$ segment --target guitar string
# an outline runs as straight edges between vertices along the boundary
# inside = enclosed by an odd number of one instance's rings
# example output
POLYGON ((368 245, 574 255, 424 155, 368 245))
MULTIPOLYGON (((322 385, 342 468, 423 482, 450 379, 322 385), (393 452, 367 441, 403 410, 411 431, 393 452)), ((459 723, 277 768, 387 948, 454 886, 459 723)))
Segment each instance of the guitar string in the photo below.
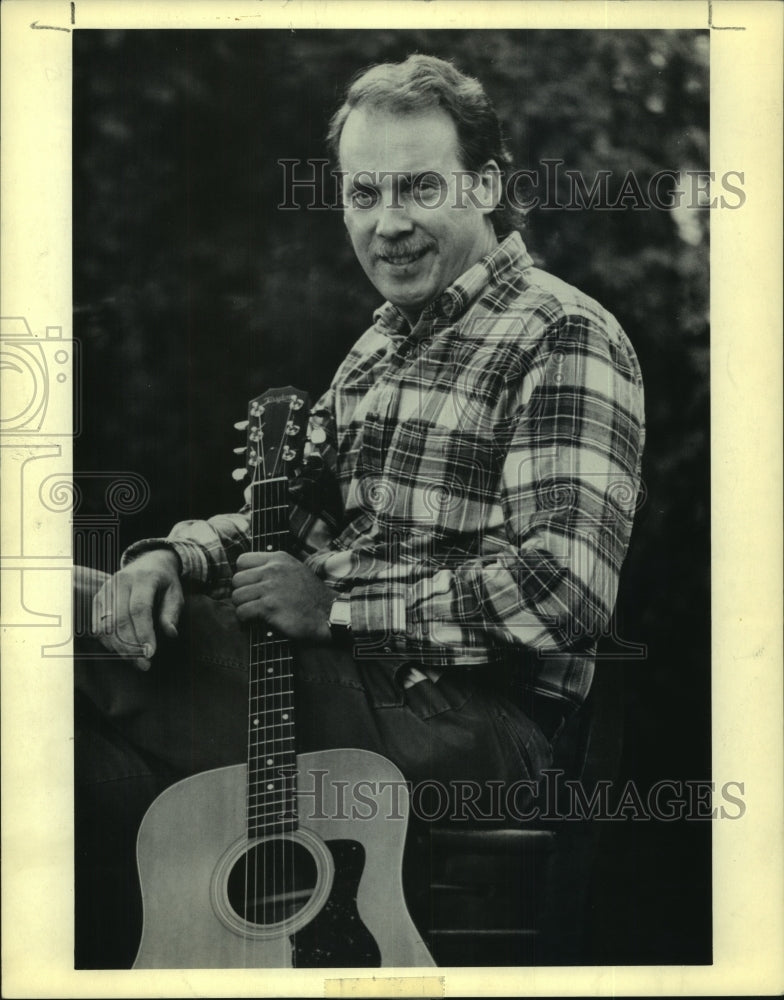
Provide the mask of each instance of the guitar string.
MULTIPOLYGON (((288 884, 293 894, 295 887, 295 855, 292 842, 284 838, 281 854, 281 895, 283 900, 284 916, 287 912, 286 893, 288 884), (287 881, 286 865, 287 849, 290 857, 289 869, 287 881)), ((282 661, 279 665, 281 675, 279 684, 280 692, 280 705, 278 718, 279 736, 283 736, 283 703, 284 697, 283 668, 284 664, 282 661)), ((287 436, 288 429, 292 421, 293 412, 294 396, 292 395, 287 416, 286 431, 281 437, 279 449, 279 454, 283 454, 288 445, 287 436)), ((287 801, 286 777, 283 773, 280 778, 284 793, 284 812, 291 810, 294 804, 287 801)), ((282 492, 282 484, 278 484, 276 492, 282 492)), ((292 959, 295 954, 292 948, 292 959)), ((293 959, 291 964, 296 964, 293 959)))
MULTIPOLYGON (((290 857, 289 881, 292 903, 296 903, 295 886, 295 857, 287 835, 291 819, 296 826, 296 802, 295 769, 291 776, 291 788, 287 786, 287 768, 281 765, 293 755, 293 721, 283 719, 285 697, 289 698, 288 711, 293 714, 291 659, 283 640, 258 639, 257 627, 251 630, 251 666, 253 670, 249 687, 248 780, 246 811, 248 834, 267 836, 277 823, 271 820, 271 810, 278 807, 277 799, 265 801, 270 782, 276 795, 273 769, 276 761, 282 796, 280 874, 277 869, 273 850, 271 869, 272 895, 268 896, 267 869, 263 862, 263 850, 254 850, 251 864, 246 856, 245 875, 245 912, 247 920, 250 901, 254 914, 258 915, 259 868, 261 863, 262 915, 266 914, 268 898, 272 908, 281 905, 285 917, 287 902, 286 857, 290 857), (270 669, 264 672, 261 699, 264 706, 272 705, 273 721, 269 727, 266 722, 267 707, 258 713, 259 665, 259 651, 265 649, 264 661, 270 669), (260 790, 259 750, 263 750, 263 759, 269 771, 262 779, 266 790, 260 790), (260 812, 264 818, 263 824, 258 823, 260 812), (253 898, 249 901, 249 880, 253 898), (253 739, 254 727, 260 731, 253 739), (257 727, 253 726, 254 719, 260 720, 257 727)), ((287 503, 258 504, 259 472, 262 481, 270 486, 264 499, 283 500, 286 495, 275 496, 287 482, 284 475, 282 483, 267 474, 266 456, 261 437, 261 418, 258 414, 258 444, 257 459, 253 464, 251 524, 255 550, 271 545, 271 539, 283 536, 287 532, 271 530, 273 517, 280 521, 279 511, 289 508, 287 503)), ((287 444, 285 431, 280 440, 273 468, 277 470, 287 444)), ((286 429, 290 423, 296 397, 291 396, 286 429)))
MULTIPOLYGON (((287 843, 284 835, 279 844, 279 852, 273 850, 272 854, 273 874, 273 911, 276 906, 276 901, 280 898, 283 909, 283 914, 275 913, 276 917, 285 914, 285 856, 287 843), (280 864, 280 874, 277 868, 280 864)), ((274 683, 273 678, 277 679, 277 673, 280 668, 279 658, 270 658, 274 672, 269 674, 272 691, 271 703, 273 707, 272 726, 264 729, 267 736, 271 730, 281 736, 283 732, 281 724, 283 711, 279 690, 279 684, 274 683)), ((285 431, 281 434, 276 459, 276 470, 285 445, 285 431)), ((271 773, 270 778, 270 784, 274 785, 276 780, 271 773)), ((273 485, 271 492, 276 492, 276 486, 273 485)), ((265 513, 271 514, 265 505, 265 513)), ((272 545, 268 540, 267 547, 272 545)), ((269 817, 269 808, 266 813, 269 817)))
MULTIPOLYGON (((282 765, 282 760, 278 759, 274 775, 270 773, 268 785, 280 782, 283 794, 282 813, 283 836, 279 839, 279 852, 272 851, 272 908, 281 907, 275 915, 284 919, 287 915, 287 888, 294 888, 294 853, 287 835, 288 818, 286 814, 290 811, 290 804, 287 800, 286 780, 282 765), (287 880, 287 856, 291 856, 290 869, 287 880)), ((271 700, 264 703, 273 705, 272 725, 263 727, 265 742, 271 735, 278 743, 284 736, 284 683, 283 668, 285 661, 284 648, 281 644, 279 655, 270 657, 264 661, 272 664, 271 673, 264 675, 268 693, 271 687, 271 700)), ((280 499, 281 484, 273 481, 271 490, 272 496, 267 498, 279 501, 273 505, 263 504, 266 548, 270 548, 272 535, 271 524, 273 506, 277 512, 283 508, 280 499)), ((289 403, 284 432, 280 434, 275 463, 275 471, 283 471, 281 460, 288 445, 286 438, 293 411, 293 395, 289 403)), ((270 809, 267 805, 266 816, 270 817, 270 809)), ((288 747, 282 746, 282 750, 285 755, 288 747)), ((267 759, 275 760, 275 756, 271 754, 267 759)))
MULTIPOLYGON (((258 626, 254 623, 251 628, 251 642, 249 690, 248 741, 249 758, 248 763, 248 812, 247 829, 249 840, 249 847, 246 855, 245 870, 246 882, 245 886, 244 917, 248 920, 255 916, 255 895, 258 891, 257 850, 250 847, 251 831, 255 834, 256 828, 255 813, 251 818, 251 790, 257 779, 250 757, 253 728, 253 713, 254 691, 258 683, 257 653, 253 649, 254 641, 258 636, 258 626), (253 911, 250 907, 249 890, 250 875, 254 895, 253 911)), ((263 444, 261 415, 257 413, 255 418, 256 444, 256 454, 252 465, 253 483, 251 490, 251 510, 253 547, 256 548, 259 528, 258 484, 260 475, 265 479, 265 456, 263 444)), ((248 966, 248 946, 246 938, 244 949, 244 966, 248 966)), ((249 440, 248 447, 250 452, 251 444, 249 440)))

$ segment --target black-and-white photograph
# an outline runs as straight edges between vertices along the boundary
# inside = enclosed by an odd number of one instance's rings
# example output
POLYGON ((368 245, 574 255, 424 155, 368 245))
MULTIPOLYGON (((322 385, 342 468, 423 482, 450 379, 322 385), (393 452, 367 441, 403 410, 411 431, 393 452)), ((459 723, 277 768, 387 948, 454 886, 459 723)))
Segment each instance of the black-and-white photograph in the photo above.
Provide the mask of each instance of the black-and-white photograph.
POLYGON ((99 0, 8 0, 2 6, 2 472, 3 996, 199 996, 778 995, 781 960, 782 809, 781 539, 780 350, 781 49, 773 3, 354 3, 103 3, 99 0))
MULTIPOLYGON (((127 470, 144 483, 137 507, 121 519, 117 551, 103 551, 92 529, 75 541, 79 596, 76 665, 76 968, 692 964, 711 963, 709 435, 709 196, 743 203, 738 176, 709 180, 709 40, 707 31, 105 31, 74 33, 74 331, 83 349, 83 421, 74 456, 84 516, 105 514, 103 470, 127 470)), ((737 816, 744 808, 739 788, 726 787, 721 807, 737 816)))

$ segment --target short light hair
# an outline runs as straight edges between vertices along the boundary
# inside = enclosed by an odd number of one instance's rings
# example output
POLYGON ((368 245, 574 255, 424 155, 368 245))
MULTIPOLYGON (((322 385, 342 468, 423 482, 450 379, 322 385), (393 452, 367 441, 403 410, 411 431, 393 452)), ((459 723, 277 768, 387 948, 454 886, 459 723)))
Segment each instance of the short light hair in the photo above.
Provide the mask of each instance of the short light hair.
POLYGON ((490 159, 498 164, 501 177, 502 200, 490 217, 497 235, 501 237, 524 226, 524 213, 503 198, 507 179, 512 170, 512 161, 497 113, 479 81, 461 72, 450 61, 423 54, 412 54, 403 62, 377 64, 363 70, 350 83, 343 102, 331 119, 327 134, 328 147, 335 162, 339 165, 339 142, 346 119, 353 108, 364 107, 406 114, 440 107, 451 116, 456 126, 460 158, 466 171, 477 171, 490 159))

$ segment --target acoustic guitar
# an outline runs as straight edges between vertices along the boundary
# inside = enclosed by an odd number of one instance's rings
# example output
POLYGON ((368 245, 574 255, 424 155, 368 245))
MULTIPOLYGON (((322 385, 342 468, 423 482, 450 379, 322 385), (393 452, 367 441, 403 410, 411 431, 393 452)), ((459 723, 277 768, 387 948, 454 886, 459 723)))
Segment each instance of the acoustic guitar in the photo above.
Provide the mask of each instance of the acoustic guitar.
MULTIPOLYGON (((353 748, 296 755, 291 649, 286 639, 261 624, 250 627, 247 764, 220 768, 186 778, 163 792, 147 811, 138 834, 137 857, 143 904, 143 933, 134 968, 250 968, 430 966, 434 963, 408 912, 402 890, 402 859, 407 820, 407 792, 400 770, 383 756, 353 748)), ((308 409, 306 395, 291 387, 269 391, 248 404, 246 473, 249 477, 252 540, 255 551, 283 550, 289 537, 287 490, 289 479, 300 472, 308 409)))

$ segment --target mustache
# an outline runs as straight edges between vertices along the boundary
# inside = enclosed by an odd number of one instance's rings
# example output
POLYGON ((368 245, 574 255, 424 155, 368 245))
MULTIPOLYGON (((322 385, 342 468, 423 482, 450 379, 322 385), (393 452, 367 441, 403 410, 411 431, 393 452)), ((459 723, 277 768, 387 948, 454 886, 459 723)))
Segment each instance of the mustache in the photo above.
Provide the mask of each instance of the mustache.
POLYGON ((394 260, 421 255, 426 251, 432 248, 434 244, 430 241, 402 239, 394 242, 375 240, 370 244, 370 253, 375 257, 390 260, 394 260))

